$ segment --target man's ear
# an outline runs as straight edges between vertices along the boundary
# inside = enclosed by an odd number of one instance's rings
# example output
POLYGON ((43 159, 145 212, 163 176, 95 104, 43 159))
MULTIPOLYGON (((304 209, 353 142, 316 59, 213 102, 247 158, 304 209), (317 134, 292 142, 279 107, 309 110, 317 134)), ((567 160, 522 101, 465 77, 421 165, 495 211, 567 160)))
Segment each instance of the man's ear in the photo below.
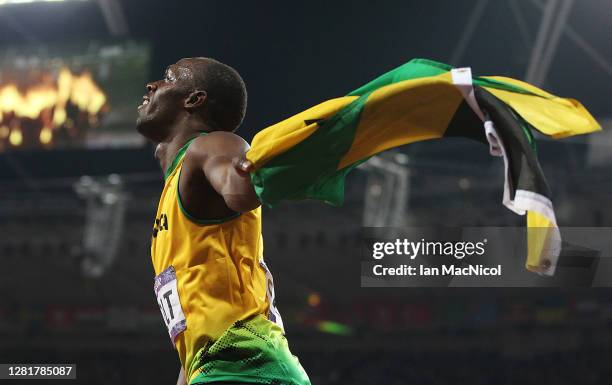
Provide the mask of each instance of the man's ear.
POLYGON ((201 90, 197 90, 190 93, 190 95, 185 99, 184 103, 184 107, 189 110, 192 110, 200 107, 204 105, 205 102, 207 97, 207 93, 201 90))

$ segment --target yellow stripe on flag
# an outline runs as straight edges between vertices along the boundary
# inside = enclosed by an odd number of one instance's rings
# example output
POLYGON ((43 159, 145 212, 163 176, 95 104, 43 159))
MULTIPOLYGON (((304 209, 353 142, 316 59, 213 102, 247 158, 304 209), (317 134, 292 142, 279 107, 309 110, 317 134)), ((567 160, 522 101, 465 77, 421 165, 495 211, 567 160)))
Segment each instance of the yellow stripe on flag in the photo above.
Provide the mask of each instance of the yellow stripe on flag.
POLYGON ((574 99, 557 97, 525 82, 505 77, 490 76, 492 77, 485 77, 520 87, 541 96, 541 97, 488 87, 484 88, 513 108, 520 116, 542 133, 558 139, 570 136, 588 133, 601 130, 600 126, 597 122, 581 103, 574 99))
POLYGON ((456 111, 463 99, 462 95, 452 82, 450 73, 445 73, 437 76, 404 81, 386 86, 376 90, 369 97, 361 115, 360 120, 352 146, 339 164, 338 169, 342 169, 354 163, 390 148, 424 140, 439 138, 443 136, 456 111))
POLYGON ((528 211, 527 216, 527 242, 528 252, 526 266, 527 269, 534 272, 541 272, 547 270, 542 268, 547 263, 544 259, 550 254, 548 248, 549 248, 552 235, 552 230, 556 227, 546 216, 534 211, 528 211))

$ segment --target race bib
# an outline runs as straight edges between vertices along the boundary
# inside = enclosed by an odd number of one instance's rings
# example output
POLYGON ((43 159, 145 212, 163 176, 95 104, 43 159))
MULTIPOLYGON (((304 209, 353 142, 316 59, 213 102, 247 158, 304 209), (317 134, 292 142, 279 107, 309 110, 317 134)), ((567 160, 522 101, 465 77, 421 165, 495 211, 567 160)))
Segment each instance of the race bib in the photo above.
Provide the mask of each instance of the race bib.
POLYGON ((177 336, 186 329, 186 320, 181 307, 177 286, 176 273, 172 265, 155 278, 154 288, 160 310, 164 321, 167 327, 169 335, 174 345, 177 336))

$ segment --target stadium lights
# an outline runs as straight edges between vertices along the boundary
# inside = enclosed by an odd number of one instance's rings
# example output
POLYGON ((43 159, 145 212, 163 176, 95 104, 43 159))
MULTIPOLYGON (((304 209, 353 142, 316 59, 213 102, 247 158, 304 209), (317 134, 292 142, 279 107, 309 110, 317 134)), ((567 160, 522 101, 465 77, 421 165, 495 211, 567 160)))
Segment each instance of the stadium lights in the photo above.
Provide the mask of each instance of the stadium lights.
POLYGON ((0 0, 0 6, 6 5, 23 4, 39 3, 43 2, 47 3, 54 2, 60 3, 58 2, 79 1, 87 1, 85 0, 0 0))

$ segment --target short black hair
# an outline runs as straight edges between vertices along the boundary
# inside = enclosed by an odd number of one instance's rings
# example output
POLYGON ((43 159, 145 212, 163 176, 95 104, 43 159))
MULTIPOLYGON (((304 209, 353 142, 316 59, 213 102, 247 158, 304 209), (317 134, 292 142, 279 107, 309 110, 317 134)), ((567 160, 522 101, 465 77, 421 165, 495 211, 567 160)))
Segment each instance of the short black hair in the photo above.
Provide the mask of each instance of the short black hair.
POLYGON ((243 120, 246 112, 247 102, 247 93, 245 84, 242 78, 235 69, 214 59, 202 57, 188 59, 193 70, 193 77, 196 87, 202 89, 207 92, 207 109, 209 122, 214 130, 230 131, 234 131, 239 127, 243 120))

